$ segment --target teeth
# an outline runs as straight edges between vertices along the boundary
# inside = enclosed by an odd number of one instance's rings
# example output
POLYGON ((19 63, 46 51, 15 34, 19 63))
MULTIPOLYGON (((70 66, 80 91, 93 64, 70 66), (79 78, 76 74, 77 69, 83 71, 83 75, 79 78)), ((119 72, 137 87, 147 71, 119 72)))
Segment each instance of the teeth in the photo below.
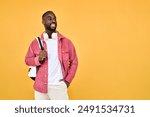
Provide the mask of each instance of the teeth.
POLYGON ((52 24, 51 25, 52 28, 56 26, 55 25, 54 23, 52 24))

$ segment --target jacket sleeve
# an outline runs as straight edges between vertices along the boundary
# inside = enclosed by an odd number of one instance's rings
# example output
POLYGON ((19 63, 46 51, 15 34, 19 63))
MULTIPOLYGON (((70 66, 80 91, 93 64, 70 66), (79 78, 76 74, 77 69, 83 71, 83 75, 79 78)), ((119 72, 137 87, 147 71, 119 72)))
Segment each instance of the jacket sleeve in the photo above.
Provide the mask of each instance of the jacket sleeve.
POLYGON ((25 61, 26 65, 31 66, 37 66, 41 65, 38 60, 39 56, 36 56, 35 52, 34 51, 36 47, 36 40, 37 39, 33 40, 28 49, 27 53, 25 57, 25 61))
POLYGON ((78 59, 75 48, 71 41, 70 40, 69 49, 70 62, 69 60, 70 64, 68 74, 65 79, 67 82, 71 83, 71 82, 73 79, 75 75, 78 65, 78 59))

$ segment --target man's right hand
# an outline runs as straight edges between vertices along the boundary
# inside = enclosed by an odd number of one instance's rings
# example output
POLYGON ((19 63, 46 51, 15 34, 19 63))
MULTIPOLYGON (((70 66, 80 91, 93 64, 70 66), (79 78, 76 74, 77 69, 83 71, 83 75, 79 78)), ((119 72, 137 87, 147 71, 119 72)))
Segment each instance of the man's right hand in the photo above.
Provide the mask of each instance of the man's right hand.
POLYGON ((45 50, 41 50, 39 54, 39 62, 42 63, 43 63, 47 56, 47 52, 45 50))

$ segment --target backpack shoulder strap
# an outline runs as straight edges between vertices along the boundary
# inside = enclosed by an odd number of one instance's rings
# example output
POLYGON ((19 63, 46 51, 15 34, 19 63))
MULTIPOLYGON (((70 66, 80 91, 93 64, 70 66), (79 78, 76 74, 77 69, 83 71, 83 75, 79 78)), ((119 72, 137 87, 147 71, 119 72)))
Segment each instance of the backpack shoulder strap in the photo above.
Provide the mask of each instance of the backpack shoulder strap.
POLYGON ((35 38, 37 39, 39 45, 41 50, 44 50, 40 37, 35 38))

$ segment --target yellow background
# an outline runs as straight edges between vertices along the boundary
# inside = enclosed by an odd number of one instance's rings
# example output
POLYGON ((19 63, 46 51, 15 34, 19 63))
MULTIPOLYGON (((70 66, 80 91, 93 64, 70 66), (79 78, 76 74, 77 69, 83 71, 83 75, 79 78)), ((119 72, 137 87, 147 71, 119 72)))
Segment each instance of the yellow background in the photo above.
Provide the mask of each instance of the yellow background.
POLYGON ((150 4, 149 0, 11 0, 0 0, 0 73, 0 99, 34 99, 33 88, 33 81, 29 79, 27 75, 28 67, 25 65, 24 60, 30 42, 37 36, 41 34, 44 30, 41 20, 41 15, 48 10, 53 10, 57 16, 58 26, 58 31, 67 37, 70 38, 75 45, 79 60, 79 66, 75 77, 69 89, 70 99, 150 99, 150 4))

